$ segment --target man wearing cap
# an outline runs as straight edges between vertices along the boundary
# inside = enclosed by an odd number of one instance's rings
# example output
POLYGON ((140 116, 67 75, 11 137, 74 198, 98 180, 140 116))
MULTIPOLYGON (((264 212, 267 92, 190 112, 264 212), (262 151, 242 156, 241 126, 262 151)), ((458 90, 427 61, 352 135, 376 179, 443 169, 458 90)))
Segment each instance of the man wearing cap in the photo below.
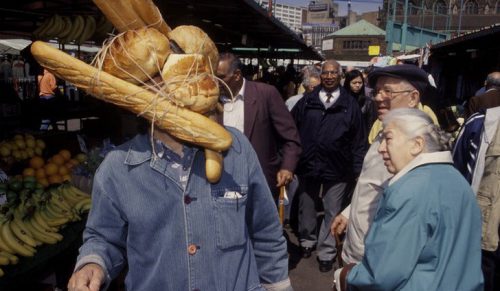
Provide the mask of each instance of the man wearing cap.
POLYGON ((350 193, 354 181, 360 173, 363 159, 367 147, 366 136, 361 111, 356 101, 344 88, 340 86, 341 70, 340 66, 335 60, 327 60, 323 65, 321 71, 321 86, 315 87, 313 91, 305 94, 292 109, 292 113, 298 128, 303 149, 296 171, 300 183, 297 192, 299 204, 298 227, 300 245, 302 249, 304 258, 310 257, 313 249, 316 246, 320 272, 327 272, 332 270, 336 251, 334 238, 329 235, 331 220, 338 214, 341 209, 343 201, 350 193), (317 229, 317 212, 322 204, 324 211, 324 218, 318 234, 317 229))
MULTIPOLYGON (((342 253, 342 259, 345 264, 357 263, 362 260, 364 253, 364 240, 378 207, 378 202, 387 181, 392 175, 386 169, 381 155, 377 151, 381 141, 380 135, 377 135, 370 147, 364 159, 362 169, 353 194, 350 205, 335 218, 331 226, 332 234, 343 234, 347 230, 342 253)), ((396 65, 373 70, 368 77, 372 93, 372 97, 377 105, 378 120, 382 120, 385 114, 391 110, 398 108, 419 108, 420 98, 430 85, 428 81, 427 73, 414 65, 396 65)), ((340 274, 340 268, 335 273, 337 279, 340 274)))

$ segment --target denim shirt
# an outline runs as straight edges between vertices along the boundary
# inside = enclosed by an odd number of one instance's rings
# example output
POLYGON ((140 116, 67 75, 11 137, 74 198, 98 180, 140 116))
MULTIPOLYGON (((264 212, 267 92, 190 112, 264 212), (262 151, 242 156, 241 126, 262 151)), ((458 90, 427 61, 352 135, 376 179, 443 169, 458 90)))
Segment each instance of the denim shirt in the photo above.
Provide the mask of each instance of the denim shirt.
POLYGON ((92 194, 92 207, 83 236, 83 243, 75 270, 90 262, 99 263, 105 271, 107 284, 128 264, 128 272, 125 280, 126 290, 228 290, 292 290, 288 276, 288 258, 286 246, 276 208, 256 155, 247 139, 235 129, 229 128, 233 138, 232 147, 224 153, 224 169, 219 183, 211 184, 206 180, 204 151, 196 149, 185 191, 177 175, 164 157, 153 157, 149 136, 139 135, 129 142, 118 147, 108 154, 96 173, 92 194))

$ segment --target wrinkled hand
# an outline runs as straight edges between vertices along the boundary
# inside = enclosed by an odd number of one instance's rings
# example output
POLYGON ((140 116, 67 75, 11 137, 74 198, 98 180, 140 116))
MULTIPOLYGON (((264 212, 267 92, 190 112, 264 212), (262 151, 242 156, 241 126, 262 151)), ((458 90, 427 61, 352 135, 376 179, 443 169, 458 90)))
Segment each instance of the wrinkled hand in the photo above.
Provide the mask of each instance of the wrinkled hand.
POLYGON ((101 286, 104 281, 104 272, 101 266, 97 265, 99 264, 90 263, 81 268, 81 269, 73 274, 68 283, 68 291, 99 291, 101 286))
POLYGON ((281 169, 277 174, 277 185, 275 186, 279 187, 288 185, 292 180, 293 178, 293 173, 290 171, 285 169, 281 169))
POLYGON ((348 224, 348 220, 346 217, 341 214, 340 214, 336 216, 331 225, 331 235, 333 236, 336 234, 335 233, 339 235, 343 234, 346 230, 347 224, 348 224))

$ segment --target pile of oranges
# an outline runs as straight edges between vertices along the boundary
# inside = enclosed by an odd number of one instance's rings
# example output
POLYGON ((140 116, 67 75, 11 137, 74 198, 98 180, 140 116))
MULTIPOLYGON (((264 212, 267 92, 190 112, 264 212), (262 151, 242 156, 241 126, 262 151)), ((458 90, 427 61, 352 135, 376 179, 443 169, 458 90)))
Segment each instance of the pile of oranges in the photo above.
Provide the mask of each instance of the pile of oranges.
POLYGON ((71 180, 71 170, 85 160, 86 156, 82 154, 79 154, 73 158, 70 151, 66 149, 63 149, 45 161, 41 156, 33 156, 29 161, 29 167, 24 169, 23 176, 34 176, 39 183, 46 187, 52 184, 57 184, 71 180))

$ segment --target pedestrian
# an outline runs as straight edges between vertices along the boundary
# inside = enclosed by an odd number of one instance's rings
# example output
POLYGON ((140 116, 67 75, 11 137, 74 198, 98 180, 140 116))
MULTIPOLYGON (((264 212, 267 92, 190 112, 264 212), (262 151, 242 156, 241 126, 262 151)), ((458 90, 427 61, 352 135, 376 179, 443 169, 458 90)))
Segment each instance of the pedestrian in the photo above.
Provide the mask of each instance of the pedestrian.
POLYGON ((220 57, 216 74, 223 82, 220 86, 221 95, 220 99, 224 109, 222 114, 218 117, 220 122, 227 126, 235 127, 247 137, 255 150, 274 198, 277 200, 279 193, 278 188, 286 185, 293 180, 293 174, 301 152, 301 144, 295 124, 281 96, 275 87, 263 83, 246 80, 241 73, 241 61, 232 53, 222 53, 220 57))
POLYGON ((361 164, 367 148, 366 137, 361 112, 356 100, 349 95, 345 89, 340 86, 341 66, 334 60, 328 60, 323 63, 321 73, 321 85, 316 87, 313 91, 304 95, 295 106, 292 111, 302 142, 303 150, 296 173, 299 179, 299 188, 297 192, 299 203, 298 230, 300 244, 304 258, 309 258, 316 246, 320 272, 326 272, 332 270, 334 259, 336 255, 335 241, 329 234, 330 221, 337 215, 350 192, 350 187, 361 171, 361 164), (319 205, 324 209, 324 217, 319 228, 319 236, 317 230, 317 215, 320 210, 319 205))
POLYGON ((291 111, 295 105, 304 95, 304 93, 308 93, 313 91, 315 87, 321 83, 320 75, 320 71, 316 69, 316 67, 312 65, 304 67, 302 71, 303 75, 301 86, 304 88, 304 92, 298 94, 287 99, 285 103, 289 111, 291 111))
POLYGON ((476 290, 483 290, 483 277, 481 271, 481 215, 472 190, 460 173, 454 168, 447 136, 436 126, 428 115, 416 109, 397 109, 388 113, 383 120, 383 138, 378 150, 388 171, 393 175, 379 203, 379 207, 365 241, 366 248, 362 261, 356 264, 349 264, 336 273, 335 288, 340 291, 349 290, 476 290))
POLYGON ((376 118, 377 120, 376 108, 375 104, 373 100, 370 96, 365 95, 365 91, 364 78, 362 72, 356 69, 354 69, 345 73, 344 87, 355 99, 357 101, 362 113, 363 118, 365 127, 368 133, 376 118))
POLYGON ((40 109, 43 117, 40 126, 40 130, 48 130, 51 124, 55 131, 57 128, 55 117, 56 112, 55 108, 56 98, 55 91, 57 87, 56 79, 54 75, 45 68, 43 70, 43 74, 37 77, 38 81, 39 93, 40 109))
POLYGON ((467 109, 467 117, 481 110, 485 110, 489 108, 500 106, 500 72, 493 72, 488 74, 487 78, 485 82, 485 92, 479 95, 470 98, 468 102, 467 109))
MULTIPOLYGON (((352 196, 351 203, 334 220, 331 226, 332 236, 336 233, 341 236, 346 231, 342 254, 342 261, 347 264, 360 262, 364 254, 364 243, 366 236, 377 210, 379 201, 387 181, 392 175, 384 166, 382 158, 377 151, 381 141, 381 136, 379 131, 364 158, 362 169, 352 196)), ((420 98, 429 85, 426 71, 412 65, 395 65, 373 70, 368 78, 372 92, 372 97, 377 107, 378 120, 384 120, 384 116, 392 110, 400 108, 419 108, 420 98)))
POLYGON ((292 290, 288 276, 288 258, 286 246, 276 208, 256 156, 247 139, 235 129, 229 129, 233 140, 231 148, 224 154, 224 171, 218 183, 210 185, 205 178, 205 157, 202 149, 174 138, 165 131, 156 128, 152 137, 149 133, 139 135, 108 153, 95 175, 92 193, 92 207, 83 236, 83 242, 73 275, 68 284, 69 290, 102 290, 128 265, 125 284, 128 290, 292 290))

